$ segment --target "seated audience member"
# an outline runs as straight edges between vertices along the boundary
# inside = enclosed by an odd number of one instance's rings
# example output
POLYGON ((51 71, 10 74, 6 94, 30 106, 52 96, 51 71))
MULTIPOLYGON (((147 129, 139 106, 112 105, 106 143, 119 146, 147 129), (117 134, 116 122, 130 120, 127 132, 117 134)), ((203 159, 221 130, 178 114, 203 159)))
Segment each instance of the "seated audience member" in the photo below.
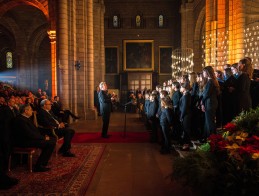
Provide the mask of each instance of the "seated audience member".
POLYGON ((0 97, 0 108, 5 105, 6 105, 5 98, 4 97, 0 97))
POLYGON ((27 97, 32 99, 33 102, 35 97, 31 91, 28 91, 27 97))
POLYGON ((39 111, 40 107, 40 99, 39 98, 35 98, 33 102, 33 107, 34 105, 33 109, 34 107, 35 111, 39 111))
POLYGON ((42 94, 42 90, 39 88, 36 94, 36 96, 37 98, 41 98, 42 94))
POLYGON ((74 157, 75 155, 70 151, 71 147, 71 141, 74 135, 75 131, 72 129, 66 126, 64 122, 59 122, 51 110, 51 105, 52 105, 50 101, 46 99, 45 99, 40 102, 41 108, 38 112, 37 117, 38 122, 39 126, 45 127, 43 128, 45 129, 40 129, 42 134, 44 135, 46 134, 51 135, 51 131, 47 131, 46 128, 53 129, 54 129, 55 133, 58 137, 64 137, 64 142, 59 151, 64 157, 74 157))
POLYGON ((12 151, 12 139, 11 141, 12 136, 12 132, 11 131, 12 129, 11 125, 13 124, 13 118, 14 120, 16 114, 14 110, 13 109, 14 103, 15 105, 15 100, 11 98, 8 102, 7 105, 3 105, 0 109, 0 189, 9 189, 13 187, 14 185, 18 184, 19 180, 15 178, 9 177, 7 174, 8 163, 9 157, 12 151))
POLYGON ((36 111, 36 107, 35 109, 32 98, 28 97, 27 98, 25 102, 25 104, 28 104, 32 107, 33 111, 36 111))
POLYGON ((10 98, 8 101, 6 106, 1 107, 0 114, 0 138, 2 139, 1 144, 2 145, 4 146, 4 151, 5 151, 3 155, 5 163, 5 168, 3 169, 7 169, 7 168, 9 157, 12 151, 12 140, 13 136, 12 135, 13 123, 14 119, 18 113, 18 112, 15 107, 15 100, 14 98, 10 98))
POLYGON ((39 148, 41 149, 41 153, 36 162, 34 169, 35 172, 43 172, 51 170, 49 169, 51 168, 46 167, 55 147, 56 143, 56 139, 50 139, 50 137, 46 135, 45 136, 41 135, 39 130, 38 129, 33 123, 30 118, 34 112, 29 104, 26 104, 20 107, 20 114, 15 118, 14 125, 14 145, 17 147, 32 147, 39 148))
POLYGON ((68 123, 69 119, 69 115, 70 116, 75 120, 75 119, 79 119, 79 117, 78 117, 69 110, 64 110, 62 107, 62 102, 61 104, 60 100, 58 96, 55 96, 54 99, 51 109, 53 111, 54 115, 61 119, 62 122, 68 123))
POLYGON ((49 98, 46 92, 47 91, 43 91, 42 93, 42 97, 45 97, 43 98, 48 99, 49 98))
POLYGON ((18 112, 20 107, 21 106, 25 103, 23 103, 21 98, 17 96, 15 98, 14 96, 15 102, 14 108, 15 107, 18 112))

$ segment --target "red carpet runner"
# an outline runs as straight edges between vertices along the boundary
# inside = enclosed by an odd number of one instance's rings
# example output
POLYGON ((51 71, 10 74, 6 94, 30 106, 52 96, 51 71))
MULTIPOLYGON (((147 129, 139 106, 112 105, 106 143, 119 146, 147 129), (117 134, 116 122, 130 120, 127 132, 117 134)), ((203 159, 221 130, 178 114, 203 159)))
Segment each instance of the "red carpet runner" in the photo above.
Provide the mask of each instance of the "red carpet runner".
POLYGON ((71 158, 59 156, 57 157, 52 157, 49 167, 51 167, 51 171, 42 173, 29 173, 27 168, 27 164, 23 166, 19 167, 15 167, 9 174, 13 177, 20 179, 19 184, 9 190, 4 191, 0 191, 0 195, 77 195, 79 196, 84 195, 89 185, 103 153, 106 145, 100 144, 73 144, 72 151, 76 154, 76 158, 71 158))
POLYGON ((111 132, 107 133, 111 136, 108 138, 102 138, 100 132, 89 132, 87 133, 76 133, 73 138, 73 142, 78 143, 144 143, 149 141, 149 133, 147 132, 126 132, 125 137, 124 136, 124 132, 111 132))

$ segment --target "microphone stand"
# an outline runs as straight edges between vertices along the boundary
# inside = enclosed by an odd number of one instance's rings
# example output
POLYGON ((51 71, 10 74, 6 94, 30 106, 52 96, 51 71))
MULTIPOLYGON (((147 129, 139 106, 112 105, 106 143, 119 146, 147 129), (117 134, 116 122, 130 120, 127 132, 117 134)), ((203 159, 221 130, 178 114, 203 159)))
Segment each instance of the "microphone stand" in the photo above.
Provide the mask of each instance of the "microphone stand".
POLYGON ((126 118, 127 110, 127 106, 133 102, 131 101, 125 104, 124 105, 124 112, 125 116, 124 121, 124 130, 123 137, 126 137, 126 118))

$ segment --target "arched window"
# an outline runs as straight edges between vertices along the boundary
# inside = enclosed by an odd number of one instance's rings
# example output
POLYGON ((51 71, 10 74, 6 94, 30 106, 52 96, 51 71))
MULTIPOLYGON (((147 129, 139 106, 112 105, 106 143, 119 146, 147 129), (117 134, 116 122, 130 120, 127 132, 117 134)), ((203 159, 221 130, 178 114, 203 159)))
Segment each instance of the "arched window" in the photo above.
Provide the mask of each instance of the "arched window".
POLYGON ((163 27, 164 25, 164 16, 163 15, 159 15, 158 19, 158 23, 159 27, 163 27))
POLYGON ((119 25, 119 19, 117 15, 114 15, 113 18, 113 27, 117 28, 119 25))
POLYGON ((7 52, 6 55, 6 67, 11 69, 12 67, 13 69, 13 57, 12 52, 7 52))
POLYGON ((139 15, 137 15, 135 20, 136 24, 136 27, 141 27, 141 21, 142 23, 141 19, 141 16, 139 15))

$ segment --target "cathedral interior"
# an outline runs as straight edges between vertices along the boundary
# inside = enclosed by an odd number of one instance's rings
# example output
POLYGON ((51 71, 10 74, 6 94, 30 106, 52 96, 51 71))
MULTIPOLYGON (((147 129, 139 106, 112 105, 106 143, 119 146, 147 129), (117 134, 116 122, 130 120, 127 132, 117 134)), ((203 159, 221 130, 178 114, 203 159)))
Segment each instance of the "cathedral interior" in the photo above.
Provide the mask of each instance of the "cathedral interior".
MULTIPOLYGON (((173 154, 170 150, 175 147, 168 143, 169 148, 166 154, 158 150, 163 141, 146 141, 142 143, 126 143, 120 142, 125 138, 119 137, 119 142, 110 142, 108 137, 100 137, 103 120, 95 104, 96 90, 101 82, 106 82, 109 94, 115 93, 120 101, 120 110, 113 112, 109 132, 126 133, 126 114, 127 118, 127 131, 132 132, 151 134, 152 127, 148 130, 136 108, 127 113, 127 107, 129 92, 142 92, 146 89, 155 89, 157 85, 162 85, 166 81, 178 79, 182 75, 194 72, 201 73, 204 67, 211 66, 216 70, 223 71, 225 65, 238 63, 241 59, 249 57, 254 73, 259 74, 259 0, 68 0, 0 0, 0 87, 6 86, 12 89, 27 90, 36 94, 39 89, 46 92, 50 99, 58 95, 64 107, 78 117, 66 124, 76 130, 76 134, 95 134, 102 139, 106 141, 101 155, 90 179, 91 184, 84 195, 92 196, 115 195, 138 196, 146 195, 151 196, 164 195, 201 195, 197 188, 192 190, 187 186, 173 183, 169 176, 172 171, 172 163, 179 154, 173 154)), ((254 79, 248 78, 249 82, 254 81, 258 84, 253 98, 258 106, 258 99, 259 75, 254 79)), ((258 195, 258 186, 254 185, 249 185, 254 192, 248 195, 258 195)), ((86 140, 85 145, 99 146, 94 142, 90 142, 86 140)), ((226 195, 247 195, 238 190, 236 194, 223 194, 226 195)), ((256 146, 256 160, 259 156, 258 146, 256 146)), ((56 162, 61 157, 55 157, 51 161, 56 162)), ((205 181, 210 178, 210 173, 206 176, 205 181)), ((232 171, 237 171, 241 168, 237 167, 232 171)), ((237 99, 238 95, 229 101, 237 99)), ((31 175, 27 172, 25 178, 31 175)), ((184 156, 190 152, 183 152, 184 156)), ((256 167, 258 174, 258 160, 256 167)), ((255 139, 258 143, 258 134, 255 139)), ((200 183, 199 188, 205 185, 200 183)), ((81 153, 86 156, 88 152, 81 153)), ((0 94, 4 91, 0 88, 0 94)), ((212 195, 206 193, 202 195, 212 195)))
POLYGON ((146 88, 153 89, 156 85, 177 75, 178 72, 187 73, 194 71, 198 72, 206 65, 211 65, 218 70, 222 70, 224 65, 238 62, 241 58, 248 56, 252 59, 254 68, 259 69, 258 55, 259 37, 259 0, 122 0, 73 0, 69 1, 41 0, 0 0, 0 80, 12 84, 19 88, 35 91, 39 88, 44 89, 51 96, 59 95, 64 105, 87 119, 96 118, 96 112, 94 106, 94 90, 101 81, 106 81, 110 89, 116 90, 123 101, 127 91, 146 88))

